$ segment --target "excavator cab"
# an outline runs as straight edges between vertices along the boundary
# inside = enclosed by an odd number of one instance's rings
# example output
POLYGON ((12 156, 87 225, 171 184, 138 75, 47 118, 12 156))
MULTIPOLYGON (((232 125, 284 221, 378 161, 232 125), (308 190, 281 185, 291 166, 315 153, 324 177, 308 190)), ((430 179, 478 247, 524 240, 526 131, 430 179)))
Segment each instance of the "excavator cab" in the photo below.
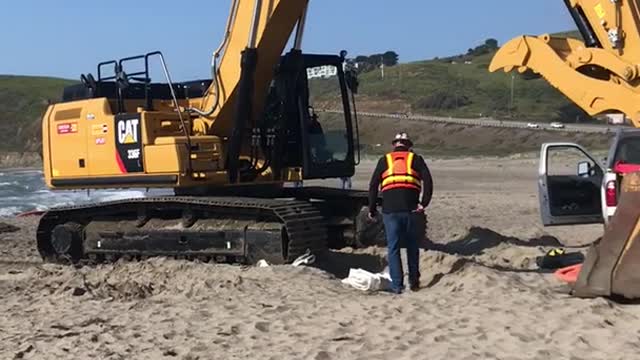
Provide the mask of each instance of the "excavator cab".
POLYGON ((275 173, 279 173, 281 168, 301 167, 305 180, 344 177, 352 177, 359 159, 357 119, 352 103, 353 97, 357 88, 357 76, 350 71, 343 70, 344 57, 335 55, 304 54, 294 50, 284 55, 278 68, 268 96, 265 124, 266 127, 275 129, 276 137, 284 142, 284 150, 274 154, 272 161, 275 173))
POLYGON ((302 140, 305 144, 303 172, 306 179, 314 179, 342 177, 350 177, 354 175, 356 162, 356 141, 357 135, 354 130, 355 113, 351 112, 350 100, 350 92, 342 67, 343 60, 339 57, 316 55, 305 55, 305 68, 306 76, 301 77, 305 84, 307 107, 310 111, 300 111, 306 118, 301 119, 304 130, 302 140), (330 109, 330 107, 344 108, 344 112, 321 112, 315 109, 330 109))

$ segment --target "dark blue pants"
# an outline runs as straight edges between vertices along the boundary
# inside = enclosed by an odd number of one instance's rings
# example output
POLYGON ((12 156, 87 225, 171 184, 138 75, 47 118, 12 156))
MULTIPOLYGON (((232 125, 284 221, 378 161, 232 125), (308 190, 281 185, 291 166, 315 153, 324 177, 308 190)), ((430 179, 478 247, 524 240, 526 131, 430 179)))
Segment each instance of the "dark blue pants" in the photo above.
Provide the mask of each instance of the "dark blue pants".
POLYGON ((392 292, 401 293, 404 288, 404 276, 400 252, 401 242, 406 243, 409 279, 411 285, 417 285, 420 279, 419 266, 419 248, 415 220, 410 212, 402 212, 398 213, 393 213, 383 214, 383 219, 387 241, 389 269, 392 282, 392 292))

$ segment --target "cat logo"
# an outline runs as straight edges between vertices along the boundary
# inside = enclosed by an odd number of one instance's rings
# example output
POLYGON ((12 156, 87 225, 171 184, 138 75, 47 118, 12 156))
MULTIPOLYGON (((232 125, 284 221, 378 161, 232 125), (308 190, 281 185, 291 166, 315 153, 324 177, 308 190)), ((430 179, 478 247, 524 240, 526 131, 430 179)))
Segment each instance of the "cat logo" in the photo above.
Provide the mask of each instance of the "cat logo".
POLYGON ((122 120, 118 121, 117 127, 118 135, 118 142, 121 144, 131 144, 138 143, 138 125, 139 119, 129 119, 127 120, 122 120))

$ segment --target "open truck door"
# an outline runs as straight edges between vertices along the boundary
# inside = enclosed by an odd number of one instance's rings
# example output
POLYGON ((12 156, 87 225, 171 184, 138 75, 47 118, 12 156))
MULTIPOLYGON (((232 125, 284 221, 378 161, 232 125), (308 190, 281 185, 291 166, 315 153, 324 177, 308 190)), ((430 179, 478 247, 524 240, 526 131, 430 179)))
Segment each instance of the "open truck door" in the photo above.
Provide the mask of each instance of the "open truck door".
POLYGON ((542 221, 545 226, 588 224, 603 223, 601 192, 604 170, 596 160, 583 148, 579 145, 571 143, 544 143, 541 148, 538 185, 540 209, 542 221))

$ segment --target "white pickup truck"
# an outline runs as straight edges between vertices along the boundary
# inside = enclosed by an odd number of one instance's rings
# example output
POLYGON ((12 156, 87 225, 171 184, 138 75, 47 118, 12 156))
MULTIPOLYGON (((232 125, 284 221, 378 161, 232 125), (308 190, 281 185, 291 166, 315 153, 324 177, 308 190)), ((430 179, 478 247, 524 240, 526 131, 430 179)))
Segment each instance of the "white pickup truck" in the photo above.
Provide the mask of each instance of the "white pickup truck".
POLYGON ((612 140, 607 157, 602 163, 581 146, 573 143, 546 143, 542 145, 539 166, 539 176, 538 185, 540 209, 543 224, 547 226, 608 223, 614 213, 617 205, 621 180, 626 172, 640 171, 640 129, 627 129, 619 128, 612 140))

